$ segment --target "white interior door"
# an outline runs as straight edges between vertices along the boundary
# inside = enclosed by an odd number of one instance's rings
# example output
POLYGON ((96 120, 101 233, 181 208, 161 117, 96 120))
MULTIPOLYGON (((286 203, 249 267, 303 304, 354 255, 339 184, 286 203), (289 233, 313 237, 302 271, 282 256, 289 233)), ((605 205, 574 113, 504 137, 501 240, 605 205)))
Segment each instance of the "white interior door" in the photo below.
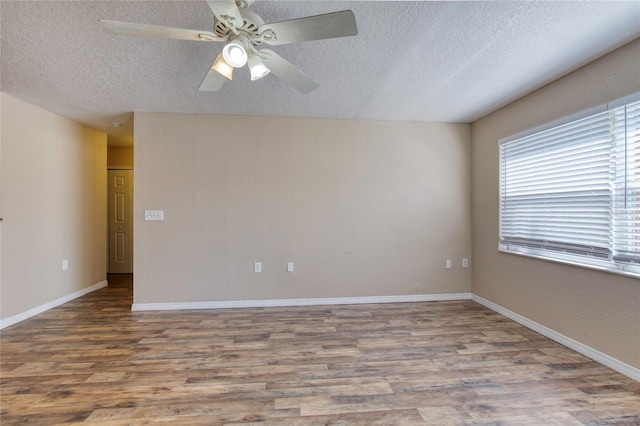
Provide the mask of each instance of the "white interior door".
POLYGON ((133 170, 108 170, 109 188, 109 273, 133 273, 133 267, 133 174, 133 170))

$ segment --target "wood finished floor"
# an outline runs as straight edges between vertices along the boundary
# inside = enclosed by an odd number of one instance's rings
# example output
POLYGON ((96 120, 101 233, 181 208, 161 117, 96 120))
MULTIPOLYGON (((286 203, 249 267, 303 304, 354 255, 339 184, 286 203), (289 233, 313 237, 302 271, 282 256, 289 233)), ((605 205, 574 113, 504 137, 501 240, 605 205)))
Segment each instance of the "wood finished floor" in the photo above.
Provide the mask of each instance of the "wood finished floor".
POLYGON ((270 424, 279 425, 640 425, 640 384, 471 301, 254 309, 147 312, 130 312, 131 286, 128 276, 112 276, 107 287, 1 331, 0 396, 2 426, 18 424, 73 424, 132 425, 156 423, 194 425, 270 424))

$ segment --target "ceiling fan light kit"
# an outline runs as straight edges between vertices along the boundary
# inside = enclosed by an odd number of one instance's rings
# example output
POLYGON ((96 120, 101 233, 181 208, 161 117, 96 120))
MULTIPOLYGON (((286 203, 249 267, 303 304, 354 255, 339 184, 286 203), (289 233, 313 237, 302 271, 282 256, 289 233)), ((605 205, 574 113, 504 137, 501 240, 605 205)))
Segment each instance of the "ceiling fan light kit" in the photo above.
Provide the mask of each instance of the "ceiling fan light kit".
POLYGON ((258 14, 249 9, 254 0, 206 0, 214 15, 214 32, 123 22, 101 20, 100 24, 109 32, 122 35, 134 35, 172 39, 227 43, 205 76, 199 87, 200 91, 219 91, 226 79, 231 80, 233 69, 248 64, 251 72, 251 80, 255 81, 271 73, 300 92, 305 94, 319 87, 313 79, 280 56, 268 49, 257 50, 261 44, 278 45, 340 37, 355 36, 358 32, 355 17, 351 10, 347 10, 266 24, 258 14))
POLYGON ((270 71, 265 65, 262 61, 257 54, 254 53, 249 55, 248 61, 248 65, 250 70, 251 76, 251 80, 254 81, 260 79, 264 77, 270 73, 270 71))
POLYGON ((233 67, 226 62, 224 58, 222 52, 216 58, 211 68, 228 79, 232 81, 233 67))
POLYGON ((231 40, 223 49, 222 54, 224 59, 227 64, 235 68, 238 68, 243 66, 247 63, 248 55, 245 49, 242 44, 239 40, 231 40))

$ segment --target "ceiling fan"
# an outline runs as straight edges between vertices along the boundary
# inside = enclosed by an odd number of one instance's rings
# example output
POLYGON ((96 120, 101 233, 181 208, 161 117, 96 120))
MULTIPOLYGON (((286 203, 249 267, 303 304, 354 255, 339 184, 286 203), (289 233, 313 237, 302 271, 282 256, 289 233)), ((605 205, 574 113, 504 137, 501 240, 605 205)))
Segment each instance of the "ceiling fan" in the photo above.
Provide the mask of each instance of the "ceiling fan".
POLYGON ((104 29, 115 34, 144 36, 171 39, 216 42, 225 42, 226 44, 207 73, 199 87, 200 91, 219 91, 227 78, 231 81, 233 69, 248 64, 251 74, 251 80, 257 80, 271 73, 302 93, 307 93, 317 88, 318 84, 312 78, 270 49, 257 49, 264 43, 275 46, 306 41, 352 36, 356 35, 358 30, 353 12, 348 10, 290 20, 269 24, 265 24, 261 17, 249 8, 255 0, 206 0, 215 17, 213 32, 106 20, 99 21, 104 29))

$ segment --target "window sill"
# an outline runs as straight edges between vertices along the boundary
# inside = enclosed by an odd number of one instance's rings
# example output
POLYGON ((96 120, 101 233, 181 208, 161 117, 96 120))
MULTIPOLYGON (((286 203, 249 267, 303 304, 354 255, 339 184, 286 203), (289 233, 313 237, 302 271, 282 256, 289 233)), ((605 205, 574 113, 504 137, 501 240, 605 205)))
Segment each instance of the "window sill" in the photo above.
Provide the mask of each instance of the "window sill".
POLYGON ((534 249, 521 248, 515 249, 500 245, 499 252, 503 253, 532 258, 588 269, 601 271, 634 278, 640 278, 640 267, 636 266, 616 264, 612 262, 597 259, 593 259, 591 263, 585 262, 583 258, 564 254, 559 254, 553 257, 542 253, 534 249))

